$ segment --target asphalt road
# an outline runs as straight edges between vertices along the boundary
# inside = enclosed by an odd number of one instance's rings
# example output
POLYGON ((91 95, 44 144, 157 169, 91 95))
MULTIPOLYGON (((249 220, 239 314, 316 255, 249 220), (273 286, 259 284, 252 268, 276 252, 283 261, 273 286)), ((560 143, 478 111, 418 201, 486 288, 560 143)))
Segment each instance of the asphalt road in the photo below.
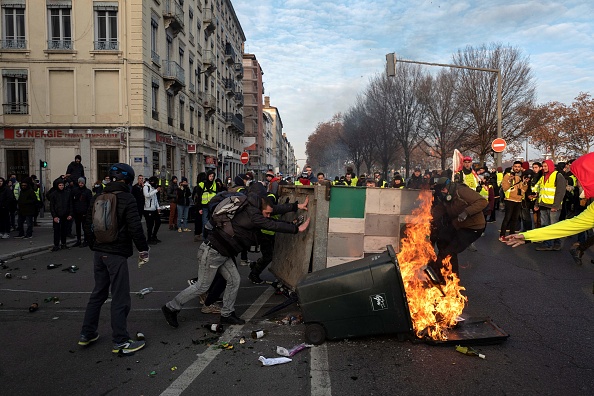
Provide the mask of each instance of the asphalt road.
MULTIPOLYGON (((486 236, 477 241, 478 252, 466 252, 461 255, 461 276, 469 301, 463 316, 488 316, 511 336, 501 344, 475 347, 486 359, 459 354, 452 346, 435 346, 420 342, 400 341, 393 335, 326 342, 323 346, 307 349, 295 355, 291 363, 263 368, 257 357, 276 357, 276 346, 290 347, 304 342, 304 325, 286 325, 276 323, 287 315, 298 315, 299 309, 295 304, 265 319, 262 313, 284 301, 284 296, 274 295, 273 288, 248 284, 246 267, 239 268, 243 278, 236 311, 249 321, 245 325, 229 327, 219 340, 201 326, 218 320, 218 315, 200 314, 198 301, 190 302, 179 315, 180 327, 174 330, 165 323, 159 308, 187 285, 185 281, 197 272, 195 255, 199 243, 193 243, 193 233, 174 233, 163 227, 159 237, 165 242, 151 249, 151 261, 142 270, 136 267, 134 258, 130 259, 131 287, 134 292, 149 286, 155 290, 141 299, 134 294, 128 324, 131 335, 141 330, 146 336, 147 346, 133 356, 122 357, 112 354, 108 302, 102 312, 99 341, 85 349, 77 345, 83 314, 93 282, 90 250, 75 248, 55 253, 44 252, 9 260, 7 270, 13 274, 12 279, 0 278, 0 336, 3 342, 0 357, 0 381, 2 395, 126 395, 195 394, 218 395, 241 394, 277 395, 395 395, 441 394, 548 395, 594 395, 593 289, 594 271, 591 252, 586 253, 583 266, 577 266, 567 252, 535 252, 533 244, 513 249, 497 241, 497 225, 489 224, 486 236), (249 334, 256 329, 269 330, 264 338, 253 340, 249 334), (59 270, 71 264, 81 268, 75 274, 59 270), (215 348, 221 341, 229 341, 234 347, 229 350, 215 348), (27 309, 34 301, 40 304, 39 310, 30 314, 27 309), (63 264, 59 269, 46 270, 47 263, 63 264), (59 297, 59 304, 43 302, 47 297, 59 297), (238 341, 242 335, 247 340, 243 345, 238 341)), ((36 239, 50 232, 49 227, 35 228, 36 239)), ((6 253, 7 244, 0 240, 0 253, 6 253)), ((566 249, 573 240, 569 239, 565 241, 566 249)))

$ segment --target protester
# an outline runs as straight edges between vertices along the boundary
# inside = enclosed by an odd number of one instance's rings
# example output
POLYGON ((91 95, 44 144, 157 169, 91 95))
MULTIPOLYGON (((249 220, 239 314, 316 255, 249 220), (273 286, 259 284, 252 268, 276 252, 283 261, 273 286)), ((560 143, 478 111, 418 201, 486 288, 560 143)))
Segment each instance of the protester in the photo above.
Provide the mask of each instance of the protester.
POLYGON ((137 204, 139 214, 142 216, 144 208, 145 200, 143 192, 144 179, 143 175, 138 175, 137 180, 137 182, 132 188, 131 194, 135 197, 137 204))
POLYGON ((7 182, 4 178, 0 177, 0 238, 5 239, 11 238, 10 237, 11 226, 10 221, 10 211, 13 206, 16 207, 16 200, 7 182))
POLYGON ((158 232, 161 224, 160 213, 159 195, 161 188, 158 184, 158 178, 155 176, 151 176, 145 183, 143 189, 143 194, 145 198, 144 211, 143 211, 146 222, 147 230, 147 239, 149 244, 154 245, 161 242, 157 237, 158 232))
POLYGON ((187 178, 182 176, 181 182, 176 190, 176 205, 178 214, 177 219, 177 228, 178 232, 187 232, 191 231, 188 225, 188 212, 190 207, 191 201, 191 192, 189 187, 187 178))
POLYGON ((167 198, 170 205, 169 222, 168 221, 169 230, 176 231, 174 230, 179 230, 179 217, 177 214, 177 201, 178 197, 177 194, 178 184, 178 180, 177 176, 173 176, 169 185, 166 192, 167 198))
POLYGON ((206 179, 203 181, 198 183, 197 188, 198 186, 197 199, 196 203, 197 213, 201 216, 202 222, 202 238, 205 240, 208 232, 205 227, 208 220, 208 202, 215 196, 218 191, 217 186, 214 180, 215 178, 215 173, 213 170, 209 170, 206 175, 206 179))
POLYGON ((409 179, 406 184, 406 188, 411 189, 422 189, 423 187, 424 182, 423 178, 421 174, 421 169, 418 167, 416 167, 413 172, 413 173, 409 179))
POLYGON ((199 216, 199 210, 202 206, 201 201, 201 191, 199 185, 205 181, 207 177, 205 172, 200 172, 197 176, 196 184, 193 189, 192 194, 192 198, 194 203, 196 216, 195 217, 194 243, 201 240, 202 228, 202 216, 199 216))
POLYGON ((27 239, 32 238, 33 230, 33 218, 37 210, 37 198, 31 186, 33 182, 30 178, 25 178, 20 184, 20 190, 17 202, 18 206, 18 235, 14 238, 23 238, 27 239), (26 232, 24 229, 25 222, 27 226, 26 232))
POLYGON ((515 234, 516 229, 520 216, 522 206, 522 202, 525 193, 528 188, 527 182, 523 179, 522 172, 522 161, 515 161, 509 174, 505 174, 502 181, 502 190, 504 191, 505 199, 505 214, 501 226, 499 237, 499 241, 505 242, 505 236, 508 229, 511 234, 515 234))
POLYGON ((72 198, 69 191, 65 190, 65 180, 60 178, 54 181, 53 185, 55 189, 50 198, 50 210, 53 221, 53 239, 54 245, 51 251, 54 252, 63 249, 67 249, 66 240, 68 232, 69 222, 73 217, 73 211, 72 198))
POLYGON ((86 187, 84 176, 78 179, 78 186, 72 191, 73 209, 73 213, 76 229, 76 236, 77 240, 74 246, 86 247, 88 244, 86 240, 82 238, 82 230, 90 204, 93 196, 91 190, 86 187))
POLYGON ((133 255, 133 242, 139 252, 139 268, 149 261, 149 248, 142 227, 135 197, 129 192, 134 179, 134 171, 128 164, 116 163, 109 169, 109 176, 113 180, 105 189, 105 193, 116 193, 117 205, 116 205, 118 226, 120 230, 115 241, 108 243, 101 243, 97 242, 91 228, 92 222, 92 203, 89 210, 85 224, 85 231, 90 247, 94 252, 93 260, 95 285, 88 302, 78 344, 85 347, 99 339, 98 326, 101 309, 109 296, 111 286, 111 325, 112 329, 113 353, 129 354, 142 349, 145 345, 145 341, 141 340, 135 341, 131 340, 127 328, 127 319, 131 306, 129 275, 127 263, 127 259, 133 255))
MULTIPOLYGON (((562 203, 565 195, 567 183, 565 179, 554 167, 553 161, 549 160, 545 160, 542 164, 543 175, 540 179, 537 187, 539 194, 537 201, 535 204, 535 211, 537 207, 540 212, 541 224, 544 227, 558 222, 559 220, 562 203)), ((534 250, 542 251, 561 250, 561 240, 557 238, 553 240, 543 241, 542 245, 534 250)))
POLYGON ((63 177, 68 181, 77 182, 80 177, 85 178, 84 167, 81 162, 82 159, 80 155, 76 155, 75 160, 70 163, 67 168, 66 173, 63 177))

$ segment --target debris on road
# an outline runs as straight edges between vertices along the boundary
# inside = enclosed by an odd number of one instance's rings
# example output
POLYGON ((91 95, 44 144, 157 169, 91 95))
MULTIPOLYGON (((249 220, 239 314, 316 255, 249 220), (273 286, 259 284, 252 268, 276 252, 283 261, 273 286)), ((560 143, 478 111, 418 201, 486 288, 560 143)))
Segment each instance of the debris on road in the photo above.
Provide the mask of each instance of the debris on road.
POLYGON ((456 346, 456 351, 457 351, 466 355, 473 356, 477 356, 483 359, 487 358, 486 357, 485 355, 477 352, 477 351, 470 347, 463 347, 459 345, 456 346))
POLYGON ((291 357, 298 353, 299 352, 305 349, 313 347, 313 345, 311 344, 301 343, 288 350, 286 348, 278 346, 276 351, 278 355, 286 357, 291 357))
POLYGON ((30 313, 37 311, 39 307, 38 303, 33 303, 29 308, 29 312, 32 312, 30 313))
POLYGON ((268 330, 260 329, 259 330, 255 330, 251 332, 251 337, 254 339, 258 339, 262 338, 266 335, 268 334, 268 330))
POLYGON ((138 297, 142 299, 147 294, 153 291, 154 290, 153 287, 148 287, 140 290, 137 294, 138 297))
POLYGON ((259 356, 258 361, 262 362, 263 366, 269 366, 287 363, 292 361, 292 359, 286 357, 274 358, 266 358, 263 356, 259 356))

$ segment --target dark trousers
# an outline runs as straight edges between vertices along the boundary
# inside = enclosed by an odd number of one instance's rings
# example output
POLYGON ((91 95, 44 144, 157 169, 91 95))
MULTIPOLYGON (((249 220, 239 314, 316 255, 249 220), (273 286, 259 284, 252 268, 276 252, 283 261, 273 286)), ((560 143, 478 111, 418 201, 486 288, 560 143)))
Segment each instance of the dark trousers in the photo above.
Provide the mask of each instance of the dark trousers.
POLYGON ((78 242, 81 242, 82 236, 82 226, 84 223, 86 218, 86 214, 74 214, 74 219, 76 227, 76 237, 78 242))
POLYGON ((505 200, 505 213, 503 221, 501 225, 500 236, 506 236, 506 230, 509 229, 510 231, 510 235, 515 234, 516 228, 518 224, 520 216, 521 208, 521 202, 516 202, 508 200, 505 200))
POLYGON ((17 211, 15 210, 10 210, 9 212, 10 224, 12 228, 17 229, 17 225, 16 218, 17 211))
POLYGON ((70 222, 68 221, 66 217, 59 217, 59 223, 53 222, 53 232, 54 246, 60 246, 60 242, 64 246, 66 243, 66 239, 68 234, 70 222))
POLYGON ((255 274, 260 275, 268 265, 272 262, 274 250, 275 239, 274 235, 267 234, 261 233, 259 240, 260 244, 260 248, 262 255, 256 262, 251 271, 251 272, 255 274))
POLYGON ((144 214, 145 218, 147 227, 147 239, 156 238, 159 229, 161 224, 161 220, 158 211, 146 211, 145 209, 144 214))
POLYGON ((7 208, 0 208, 0 235, 3 234, 9 234, 11 230, 9 211, 7 208))
POLYGON ((442 261, 448 256, 451 256, 450 262, 452 267, 452 272, 459 274, 458 254, 462 252, 475 241, 480 238, 481 234, 484 232, 484 228, 478 230, 470 229, 464 229, 454 230, 452 227, 450 234, 447 239, 437 239, 437 245, 439 252, 437 256, 436 262, 431 264, 438 274, 441 274, 442 261))
POLYGON ((108 297, 110 288, 112 297, 111 308, 111 318, 112 336, 114 344, 119 344, 130 339, 127 329, 127 319, 131 306, 129 275, 127 262, 127 258, 122 256, 101 252, 94 252, 94 273, 95 285, 88 302, 81 331, 81 334, 89 337, 93 335, 97 332, 101 308, 108 297))
POLYGON ((522 229, 523 231, 527 231, 532 230, 533 227, 532 222, 532 216, 530 212, 530 209, 525 202, 522 202, 522 204, 520 214, 521 221, 522 225, 522 229))
POLYGON ((18 235, 21 236, 31 237, 32 236, 33 228, 33 216, 27 216, 20 214, 18 216, 18 235), (24 224, 26 222, 27 226, 26 233, 24 229, 24 224))
POLYGON ((226 287, 227 282, 223 276, 218 271, 214 278, 208 291, 208 294, 206 299, 204 305, 209 306, 215 302, 220 299, 226 287))

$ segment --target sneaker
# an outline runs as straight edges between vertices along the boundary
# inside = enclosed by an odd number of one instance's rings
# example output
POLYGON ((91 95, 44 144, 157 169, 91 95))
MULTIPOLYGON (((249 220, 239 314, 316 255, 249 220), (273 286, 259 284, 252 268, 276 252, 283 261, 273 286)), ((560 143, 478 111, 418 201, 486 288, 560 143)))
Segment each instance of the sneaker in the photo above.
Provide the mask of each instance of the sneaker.
POLYGON ((198 279, 199 278, 191 278, 193 279, 188 279, 187 282, 189 286, 191 286, 197 283, 198 279))
POLYGON ((500 236, 499 239, 500 242, 506 243, 506 237, 504 236, 500 236))
POLYGON ((253 262, 254 261, 248 260, 241 260, 240 265, 245 266, 250 266, 253 262))
POLYGON ((155 239, 151 238, 149 239, 148 239, 147 243, 150 245, 156 245, 158 243, 155 239))
POLYGON ((214 303, 210 305, 209 306, 205 305, 202 306, 201 312, 205 314, 220 314, 221 310, 221 308, 218 304, 214 303))
POLYGON ((579 244, 575 244, 569 249, 570 253, 576 264, 581 265, 582 265, 582 261, 583 251, 579 250, 579 244))
POLYGON ((192 231, 192 230, 188 228, 184 228, 183 230, 184 232, 188 232, 192 231))
POLYGON ((170 309, 165 305, 161 307, 161 309, 163 313, 168 324, 172 327, 176 328, 180 325, 179 324, 177 320, 177 316, 178 312, 170 309))
POLYGON ((61 249, 69 249, 69 248, 66 244, 62 244, 61 247, 61 249))
POLYGON ((534 248, 537 251, 552 251, 553 249, 553 247, 545 245, 534 248))
MULTIPOLYGON (((206 292, 201 294, 200 293, 199 298, 200 304, 204 305, 205 302, 208 296, 208 293, 206 292)), ((196 283, 198 278, 196 278, 195 277, 196 283)))
POLYGON ((32 239, 32 236, 26 236, 22 239, 32 239))
POLYGON ((83 335, 81 335, 79 340, 77 345, 86 346, 98 340, 99 336, 99 334, 97 333, 93 333, 95 334, 89 336, 83 335))
POLYGON ((248 279, 254 284, 263 284, 264 282, 259 276, 259 275, 253 272, 250 272, 248 279))
POLYGON ((51 252, 55 252, 60 250, 60 247, 58 246, 53 246, 51 250, 51 252))
POLYGON ((228 316, 223 316, 221 315, 220 319, 220 323, 222 324, 237 325, 241 325, 245 324, 245 320, 242 319, 236 316, 235 312, 234 311, 228 316))
POLYGON ((17 239, 21 239, 25 238, 25 235, 17 235, 17 236, 13 238, 17 239))
POLYGON ((113 353, 126 354, 131 354, 141 349, 145 346, 145 341, 137 341, 129 340, 127 341, 119 344, 115 344, 113 347, 112 351, 113 353))
POLYGON ((156 243, 160 243, 163 241, 159 240, 155 235, 154 240, 156 243))
POLYGON ((179 232, 177 233, 181 233, 184 231, 180 228, 179 227, 177 231, 179 232))
POLYGON ((11 236, 7 233, 6 233, 2 235, 2 239, 9 239, 10 237, 11 236))

